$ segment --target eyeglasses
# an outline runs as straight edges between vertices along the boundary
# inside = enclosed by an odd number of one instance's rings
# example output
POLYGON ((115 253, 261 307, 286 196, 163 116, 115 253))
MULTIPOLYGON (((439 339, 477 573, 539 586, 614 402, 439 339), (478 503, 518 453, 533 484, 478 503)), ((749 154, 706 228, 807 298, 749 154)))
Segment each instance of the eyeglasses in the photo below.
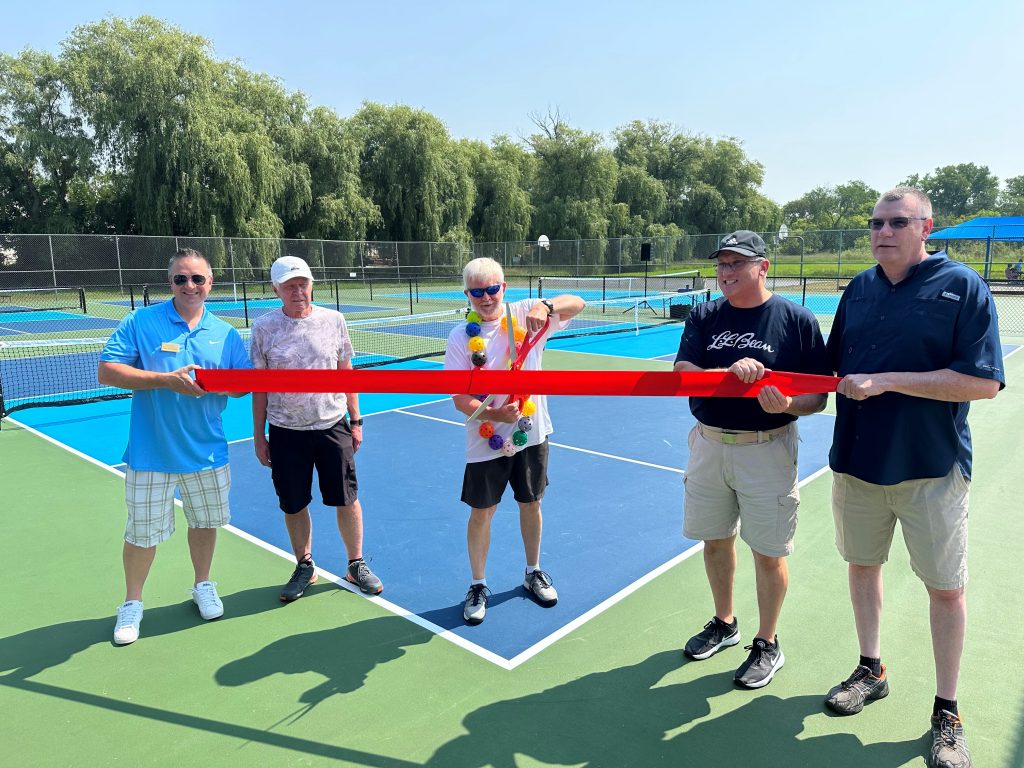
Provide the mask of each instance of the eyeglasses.
POLYGON ((499 282, 498 284, 494 284, 485 288, 473 288, 467 289, 470 295, 476 298, 482 298, 485 292, 490 296, 494 296, 501 290, 502 286, 499 282))
POLYGON ((191 278, 192 284, 201 285, 205 284, 208 279, 206 275, 200 274, 192 274, 191 276, 182 274, 177 274, 172 277, 174 285, 181 286, 187 284, 191 278))
POLYGON ((728 262, 716 262, 715 267, 716 270, 724 273, 737 271, 751 264, 765 260, 759 257, 760 258, 746 259, 728 262))
POLYGON ((874 218, 870 218, 867 223, 869 228, 876 231, 881 230, 887 222, 893 230, 907 228, 911 220, 919 220, 921 221, 928 220, 929 217, 895 217, 888 219, 874 218))

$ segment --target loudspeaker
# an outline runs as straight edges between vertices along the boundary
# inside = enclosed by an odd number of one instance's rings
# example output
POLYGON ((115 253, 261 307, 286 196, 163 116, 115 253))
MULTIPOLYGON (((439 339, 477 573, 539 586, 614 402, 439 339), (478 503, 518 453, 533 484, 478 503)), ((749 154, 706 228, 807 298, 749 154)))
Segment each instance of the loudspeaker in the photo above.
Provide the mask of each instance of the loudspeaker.
POLYGON ((640 253, 640 260, 646 262, 651 261, 652 253, 652 247, 651 243, 642 243, 640 253))

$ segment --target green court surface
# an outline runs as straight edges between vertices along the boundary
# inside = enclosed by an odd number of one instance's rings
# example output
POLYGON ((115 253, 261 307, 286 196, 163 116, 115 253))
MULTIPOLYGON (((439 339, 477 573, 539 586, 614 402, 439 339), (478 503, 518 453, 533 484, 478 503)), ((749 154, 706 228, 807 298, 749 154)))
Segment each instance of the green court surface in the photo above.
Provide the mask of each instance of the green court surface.
MULTIPOLYGON (((685 662, 679 648, 713 613, 700 556, 683 561, 515 669, 502 669, 348 591, 322 581, 295 604, 282 605, 276 597, 287 568, 279 556, 226 531, 219 538, 214 573, 227 609, 223 619, 203 624, 190 601, 191 574, 183 529, 160 548, 147 588, 141 640, 122 649, 110 643, 115 610, 124 593, 120 557, 124 515, 122 479, 7 420, 0 434, 0 498, 4 512, 0 564, 5 596, 0 637, 0 721, 5 765, 50 766, 141 765, 409 766, 522 768, 540 766, 886 766, 924 766, 934 682, 925 589, 911 571, 899 536, 887 572, 882 646, 893 692, 852 718, 830 716, 821 705, 824 692, 854 669, 857 649, 846 588, 846 569, 834 548, 828 472, 805 484, 790 586, 778 633, 788 661, 769 687, 753 692, 733 688, 732 675, 744 655, 737 647, 703 662, 685 662)), ((1024 393, 1013 384, 1024 377, 1024 354, 1007 360, 1009 387, 995 399, 971 406, 976 459, 971 512, 969 623, 959 701, 978 768, 1024 767, 1024 687, 1016 665, 1024 639, 1024 595, 1019 587, 1024 533, 1019 501, 1024 459, 1024 393)), ((751 560, 741 548, 735 608, 748 643, 756 618, 751 560)), ((644 488, 636 488, 636 514, 623 525, 644 526, 644 488)), ((436 568, 465 569, 463 561, 422 563, 424 579, 436 568)), ((547 368, 567 367, 572 354, 548 352, 547 368)), ((609 367, 610 360, 587 356, 584 367, 609 367)), ((627 368, 659 365, 627 360, 627 368)))

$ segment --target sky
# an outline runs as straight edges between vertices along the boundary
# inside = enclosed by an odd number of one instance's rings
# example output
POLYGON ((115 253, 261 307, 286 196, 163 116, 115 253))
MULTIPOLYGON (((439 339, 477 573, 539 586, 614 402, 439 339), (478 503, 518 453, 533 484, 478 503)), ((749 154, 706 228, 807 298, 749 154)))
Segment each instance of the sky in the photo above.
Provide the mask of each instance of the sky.
POLYGON ((1024 174, 1024 103, 1019 50, 1024 36, 1024 3, 1014 0, 929 0, 864 0, 854 3, 764 1, 696 2, 537 0, 451 0, 331 2, 84 0, 69 1, 5 3, 0 50, 14 55, 26 47, 56 53, 73 28, 111 16, 152 15, 211 40, 214 56, 278 78, 287 90, 304 92, 311 102, 349 117, 366 101, 423 108, 443 121, 453 138, 527 137, 536 130, 531 117, 557 111, 570 126, 603 135, 610 146, 612 131, 634 120, 662 120, 687 133, 740 140, 748 156, 765 166, 764 194, 782 205, 816 187, 859 179, 882 191, 915 173, 923 175, 941 166, 969 162, 987 166, 1000 180, 1024 174))

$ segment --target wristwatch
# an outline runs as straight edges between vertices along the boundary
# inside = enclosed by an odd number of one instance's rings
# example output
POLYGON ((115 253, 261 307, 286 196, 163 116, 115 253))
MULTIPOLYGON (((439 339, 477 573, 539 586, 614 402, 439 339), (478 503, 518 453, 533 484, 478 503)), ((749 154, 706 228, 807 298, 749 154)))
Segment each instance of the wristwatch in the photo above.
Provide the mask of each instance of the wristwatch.
POLYGON ((553 303, 549 300, 545 299, 541 299, 541 302, 546 308, 549 316, 554 314, 554 308, 553 303))
POLYGON ((353 426, 362 426, 364 421, 363 418, 358 418, 356 419, 350 419, 350 425, 353 426))

